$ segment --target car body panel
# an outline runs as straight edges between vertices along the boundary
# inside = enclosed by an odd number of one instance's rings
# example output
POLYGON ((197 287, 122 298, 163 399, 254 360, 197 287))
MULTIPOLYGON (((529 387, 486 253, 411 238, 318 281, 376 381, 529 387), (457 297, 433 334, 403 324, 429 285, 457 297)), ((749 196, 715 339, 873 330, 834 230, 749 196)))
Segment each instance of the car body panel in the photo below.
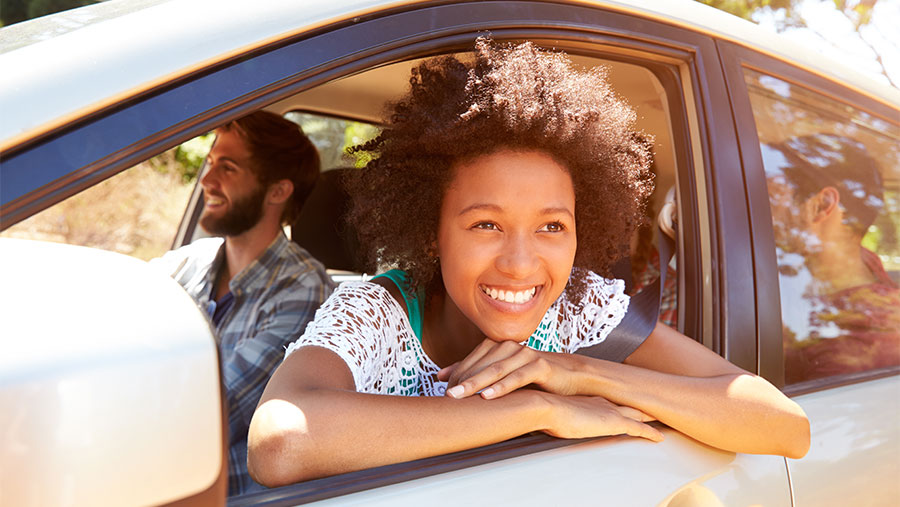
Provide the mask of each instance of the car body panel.
POLYGON ((4 238, 0 240, 0 278, 4 290, 0 291, 0 415, 0 501, 5 505, 66 505, 103 506, 163 504, 208 489, 217 479, 224 463, 222 413, 217 355, 211 329, 194 302, 170 277, 143 262, 120 254, 74 246, 4 238))
POLYGON ((321 501, 314 505, 421 505, 434 502, 435 498, 452 499, 455 504, 479 505, 487 502, 512 505, 614 505, 620 506, 669 505, 751 505, 790 506, 790 491, 783 458, 775 456, 755 456, 724 452, 699 443, 675 431, 661 427, 667 440, 658 444, 622 437, 608 437, 550 450, 321 501))
POLYGON ((796 505, 834 506, 857 505, 895 505, 900 496, 900 376, 894 376, 836 387, 793 397, 805 411, 811 422, 812 445, 807 456, 799 460, 788 460, 796 505))
MULTIPOLYGON (((0 108, 8 119, 0 124, 0 152, 121 101, 260 48, 330 25, 355 22, 377 12, 424 7, 434 3, 426 0, 389 1, 357 0, 307 0, 300 9, 292 0, 273 0, 253 5, 255 9, 246 9, 246 3, 239 0, 145 0, 132 10, 113 3, 103 3, 15 25, 0 33, 0 66, 18 70, 0 76, 0 108), (115 70, 138 60, 142 65, 125 74, 115 70), (56 93, 55 85, 63 79, 69 84, 69 93, 56 93), (87 65, 78 54, 105 54, 87 65), (18 101, 3 101, 8 96, 23 97, 18 101), (34 43, 22 46, 23 39, 34 43)), ((838 65, 824 65, 818 55, 798 45, 780 39, 743 20, 690 0, 684 0, 674 9, 672 0, 618 1, 570 1, 561 3, 622 12, 723 38, 805 66, 826 76, 843 74, 852 85, 872 96, 900 101, 900 91, 865 79, 854 79, 855 74, 838 65)))

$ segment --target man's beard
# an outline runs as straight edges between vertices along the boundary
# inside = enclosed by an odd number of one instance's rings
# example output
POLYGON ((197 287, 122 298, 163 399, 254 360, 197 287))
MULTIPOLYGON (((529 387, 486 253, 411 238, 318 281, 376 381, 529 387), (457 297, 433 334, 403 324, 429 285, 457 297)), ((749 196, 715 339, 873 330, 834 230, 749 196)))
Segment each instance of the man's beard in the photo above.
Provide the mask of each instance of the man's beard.
POLYGON ((215 217, 206 213, 202 214, 199 223, 202 228, 211 235, 220 236, 238 236, 258 224, 262 217, 266 190, 265 185, 259 185, 249 194, 233 201, 225 214, 220 217, 215 217))

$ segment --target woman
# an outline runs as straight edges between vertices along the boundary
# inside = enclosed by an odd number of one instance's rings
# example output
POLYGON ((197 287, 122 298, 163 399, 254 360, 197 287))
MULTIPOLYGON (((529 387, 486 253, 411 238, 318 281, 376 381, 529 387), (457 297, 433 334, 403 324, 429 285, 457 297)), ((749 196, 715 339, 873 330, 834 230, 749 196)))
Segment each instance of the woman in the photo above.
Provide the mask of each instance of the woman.
POLYGON ((361 148, 374 158, 349 185, 355 203, 351 216, 378 263, 400 267, 369 282, 343 284, 321 308, 303 336, 293 344, 268 385, 249 429, 249 470, 256 480, 271 487, 323 476, 446 453, 497 442, 535 430, 565 438, 626 434, 657 441, 664 437, 645 422, 656 419, 703 442, 729 451, 804 456, 809 444, 809 424, 801 409, 765 380, 741 370, 694 341, 661 324, 643 343, 634 345, 624 364, 570 353, 602 341, 619 322, 629 305, 621 281, 601 277, 627 250, 629 237, 641 221, 643 203, 652 189, 649 141, 633 130, 634 112, 611 92, 602 71, 576 72, 562 55, 543 51, 528 43, 502 48, 479 38, 471 65, 448 57, 428 61, 414 70, 409 94, 395 105, 381 136, 361 148))

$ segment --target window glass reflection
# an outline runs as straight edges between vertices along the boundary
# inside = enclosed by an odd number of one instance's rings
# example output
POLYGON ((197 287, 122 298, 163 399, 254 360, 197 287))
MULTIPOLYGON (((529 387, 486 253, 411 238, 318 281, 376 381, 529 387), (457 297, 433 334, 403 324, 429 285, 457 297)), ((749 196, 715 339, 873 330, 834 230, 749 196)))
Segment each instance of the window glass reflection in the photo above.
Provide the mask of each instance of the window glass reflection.
POLYGON ((782 306, 785 376, 788 384, 824 377, 866 371, 900 364, 900 291, 897 280, 900 269, 898 171, 900 143, 898 126, 781 80, 748 70, 746 74, 759 135, 769 194, 778 264, 782 306))

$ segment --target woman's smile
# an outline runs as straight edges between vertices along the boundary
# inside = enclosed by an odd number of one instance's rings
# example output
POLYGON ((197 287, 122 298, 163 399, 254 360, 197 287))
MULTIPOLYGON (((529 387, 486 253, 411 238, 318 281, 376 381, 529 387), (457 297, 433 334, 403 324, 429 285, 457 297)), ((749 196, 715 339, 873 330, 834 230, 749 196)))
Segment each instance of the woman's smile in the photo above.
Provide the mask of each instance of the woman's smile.
POLYGON ((532 300, 537 290, 537 286, 531 287, 530 289, 520 290, 509 289, 505 290, 483 285, 479 288, 493 300, 507 303, 521 305, 532 300))

